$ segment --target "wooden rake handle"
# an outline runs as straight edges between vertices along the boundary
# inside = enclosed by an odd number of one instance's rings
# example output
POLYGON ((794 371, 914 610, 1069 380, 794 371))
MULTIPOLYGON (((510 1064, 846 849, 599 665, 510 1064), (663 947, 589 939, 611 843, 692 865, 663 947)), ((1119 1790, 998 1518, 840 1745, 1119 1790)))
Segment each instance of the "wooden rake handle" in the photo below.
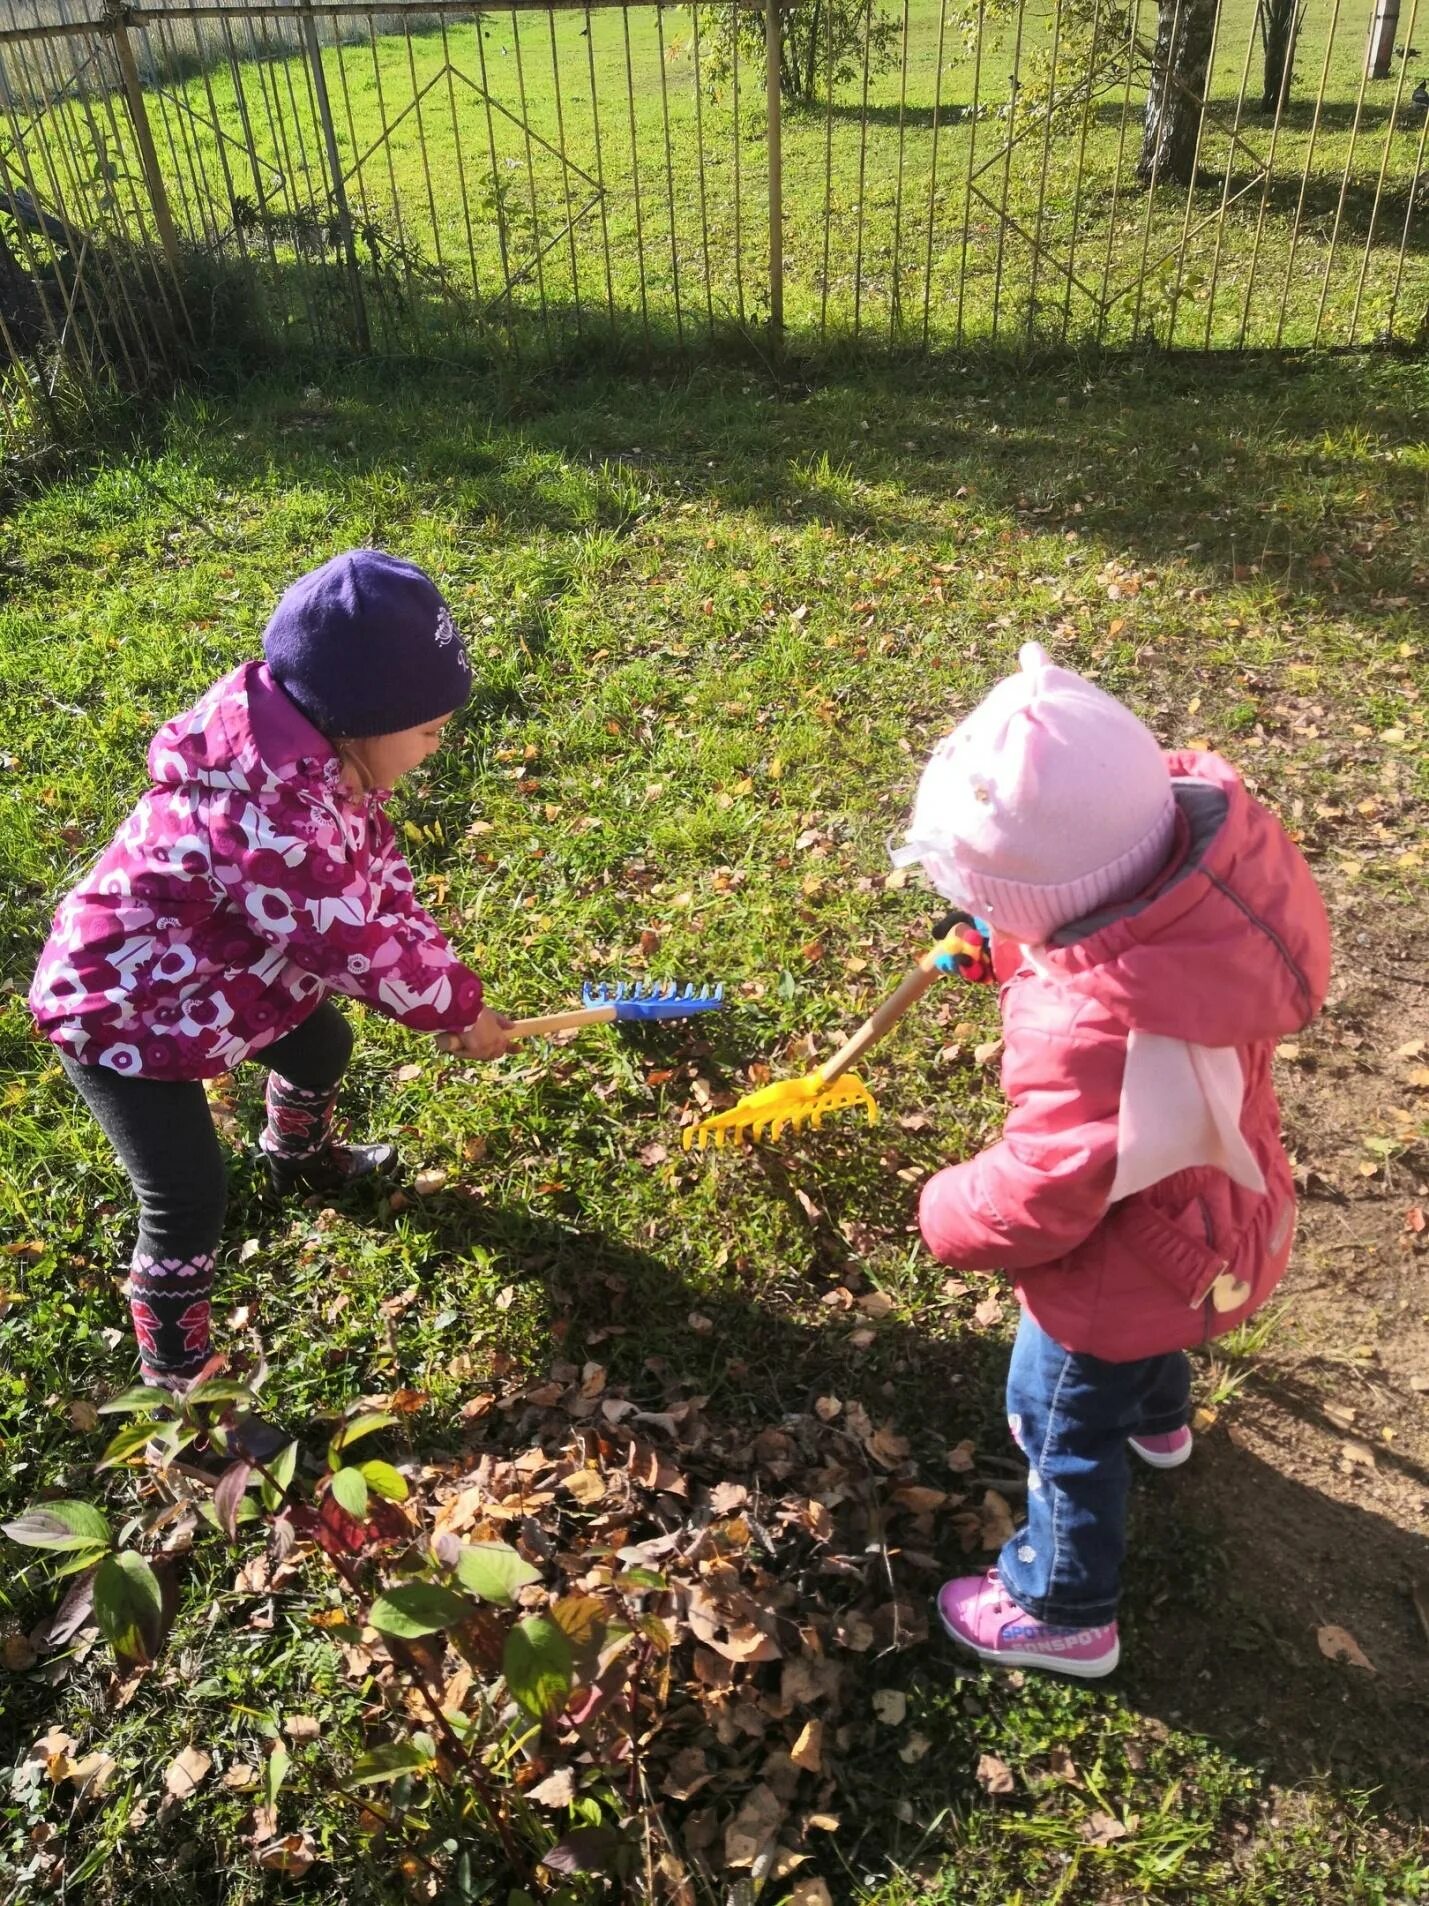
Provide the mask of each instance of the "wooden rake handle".
MULTIPOLYGON (((618 1016, 614 1004, 607 1006, 567 1010, 514 1021, 508 1029, 513 1040, 547 1036, 560 1032, 580 1029, 595 1025, 614 1022, 618 1016)), ((437 1034, 438 1050, 449 1052, 457 1050, 452 1034, 437 1034)))
POLYGON ((950 945, 958 944, 954 935, 929 949, 889 997, 883 1001, 831 1059, 817 1069, 824 1083, 831 1084, 851 1068, 863 1054, 872 1048, 937 982, 945 970, 939 963, 950 945))

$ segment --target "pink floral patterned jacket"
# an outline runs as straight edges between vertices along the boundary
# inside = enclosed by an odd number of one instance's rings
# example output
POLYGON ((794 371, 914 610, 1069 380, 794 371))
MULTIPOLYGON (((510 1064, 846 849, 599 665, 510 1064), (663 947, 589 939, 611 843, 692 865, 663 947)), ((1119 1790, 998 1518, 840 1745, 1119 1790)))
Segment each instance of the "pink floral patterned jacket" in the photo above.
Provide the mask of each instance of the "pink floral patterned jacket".
POLYGON ((398 849, 381 792, 354 798, 342 788, 337 755, 259 663, 248 663, 217 682, 194 707, 159 731, 148 754, 151 784, 98 862, 59 906, 28 997, 40 1032, 79 1062, 149 1079, 191 1080, 218 1075, 294 1029, 329 992, 348 993, 414 1029, 429 1032, 470 1026, 482 1007, 482 981, 454 957, 437 925, 415 899, 412 873, 398 849))

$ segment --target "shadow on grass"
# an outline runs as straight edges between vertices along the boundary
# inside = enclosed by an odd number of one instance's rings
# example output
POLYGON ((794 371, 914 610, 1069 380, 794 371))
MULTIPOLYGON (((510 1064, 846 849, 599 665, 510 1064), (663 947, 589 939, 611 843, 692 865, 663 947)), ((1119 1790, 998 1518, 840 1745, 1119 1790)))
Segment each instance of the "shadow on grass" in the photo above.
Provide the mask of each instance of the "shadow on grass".
POLYGON ((1423 402, 1410 372, 1389 373, 1387 406, 1366 403, 1375 377, 1347 379, 1331 359, 1220 359, 969 353, 941 363, 861 363, 790 353, 772 378, 762 366, 695 366, 675 352, 637 379, 553 366, 540 380, 502 372, 326 376, 316 409, 290 384, 271 384, 247 395, 245 441, 213 442, 205 472, 224 489, 270 476, 335 492, 389 470, 451 487, 454 508, 500 542, 605 527, 621 535, 652 507, 710 506, 790 528, 819 521, 940 557, 958 553, 959 526, 981 535, 990 516, 1013 532, 1058 532, 1148 567, 1184 551, 1207 579, 1254 578, 1336 611, 1409 585, 1413 554, 1404 538, 1379 544, 1372 573, 1335 539, 1353 535, 1336 517, 1334 490, 1350 497, 1371 468, 1385 517, 1409 521, 1422 505, 1422 476, 1409 460, 1385 460, 1376 441, 1410 443, 1421 434, 1423 402), (533 478, 519 466, 534 450, 598 477, 594 502, 533 478))

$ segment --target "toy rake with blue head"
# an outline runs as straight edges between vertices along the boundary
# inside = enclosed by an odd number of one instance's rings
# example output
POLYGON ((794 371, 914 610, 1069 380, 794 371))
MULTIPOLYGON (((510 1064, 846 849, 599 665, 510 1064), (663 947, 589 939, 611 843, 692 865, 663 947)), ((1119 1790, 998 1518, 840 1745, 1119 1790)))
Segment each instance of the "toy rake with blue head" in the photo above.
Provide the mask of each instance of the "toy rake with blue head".
POLYGON ((724 985, 698 987, 673 981, 584 984, 583 1007, 514 1021, 508 1030, 514 1039, 537 1037, 609 1023, 647 1023, 688 1018, 720 1009, 725 1003, 724 985))

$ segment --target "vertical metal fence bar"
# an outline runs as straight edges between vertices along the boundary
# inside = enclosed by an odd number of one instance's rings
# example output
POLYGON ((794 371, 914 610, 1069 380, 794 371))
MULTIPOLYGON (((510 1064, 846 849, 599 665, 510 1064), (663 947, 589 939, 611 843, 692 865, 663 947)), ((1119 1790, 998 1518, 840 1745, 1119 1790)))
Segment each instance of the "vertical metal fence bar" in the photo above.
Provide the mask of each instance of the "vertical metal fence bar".
POLYGON ((333 14, 331 24, 335 53, 334 61, 343 103, 343 114, 353 161, 343 180, 355 182, 361 211, 362 233, 372 258, 373 269, 369 284, 385 326, 390 330, 390 319, 384 283, 385 246, 380 249, 379 223, 374 217, 368 194, 365 169, 353 109, 347 70, 346 50, 338 18, 333 14))
MULTIPOLYGON (((96 223, 101 213, 112 216, 117 235, 123 236, 122 209, 112 188, 102 209, 79 169, 80 126, 86 128, 97 169, 107 144, 90 108, 90 84, 81 82, 81 76, 92 71, 103 85, 100 67, 111 46, 106 32, 102 43, 99 37, 44 42, 48 64, 54 77, 55 95, 49 113, 36 121, 36 130, 47 147, 58 147, 62 166, 72 185, 64 217, 82 237, 81 249, 74 256, 74 278, 66 303, 66 323, 77 316, 81 289, 87 309, 96 316, 101 305, 112 330, 113 340, 129 374, 134 377, 139 359, 147 376, 155 372, 154 329, 135 309, 126 269, 101 270, 97 293, 91 296, 90 264, 97 257, 98 234, 80 229, 77 218, 87 227, 96 223)), ((116 148, 113 164, 119 171, 128 172, 122 145, 116 148)), ((135 229, 144 230, 143 214, 140 210, 135 229)))
POLYGON ((584 11, 596 174, 602 242, 603 263, 608 315, 612 336, 617 331, 608 222, 607 203, 594 48, 594 30, 591 9, 587 4, 584 11))
POLYGON ((310 2, 307 1, 302 23, 315 99, 330 176, 330 195, 335 210, 339 241, 345 258, 351 294, 356 338, 360 351, 370 352, 371 342, 352 219, 345 188, 343 167, 327 85, 322 51, 310 2))
POLYGON ((1272 187, 1284 111, 1292 74, 1292 59, 1286 59, 1277 96, 1269 149, 1266 160, 1250 262, 1246 274, 1246 284, 1237 349, 1245 348, 1265 223, 1266 211, 1272 187))
POLYGON ((1028 298, 1027 339, 1030 343, 1036 333, 1037 292, 1040 269, 1052 127, 1055 116, 1057 72, 1061 40, 1062 6, 1053 0, 1054 8, 1053 36, 1039 177, 1036 216, 1034 227, 1028 298))
MULTIPOLYGON (((1152 158, 1151 174, 1145 190, 1145 218, 1143 224, 1141 255, 1137 272, 1135 304, 1132 321, 1132 340, 1140 337, 1141 319, 1145 298, 1147 266, 1160 172, 1163 141, 1160 135, 1161 127, 1158 123, 1158 139, 1152 158)), ((1169 46, 1173 53, 1179 45, 1180 26, 1183 14, 1183 0, 1176 0, 1169 40, 1169 46)))
POLYGON ((583 321, 575 231, 575 218, 571 196, 570 163, 566 148, 565 119, 555 26, 555 8, 547 10, 553 89, 557 128, 557 144, 561 154, 566 222, 575 321, 578 335, 583 332, 583 321))
POLYGON ((380 143, 386 162, 391 205, 403 256, 404 284, 409 297, 412 291, 411 248, 408 241, 403 209, 403 196, 398 185, 392 141, 389 131, 388 110, 382 72, 382 61, 374 14, 366 15, 368 41, 372 56, 374 89, 377 101, 379 121, 383 129, 380 143))
MULTIPOLYGON (((57 322, 42 288, 44 274, 33 235, 27 226, 17 222, 17 241, 26 255, 56 346, 56 376, 63 362, 70 318, 81 293, 93 333, 87 336, 83 327, 76 327, 73 335, 91 381, 97 382, 92 349, 97 350, 104 370, 112 372, 116 368, 106 347, 98 312, 91 297, 84 264, 88 262, 81 229, 74 224, 68 195, 56 168, 51 140, 45 136, 42 123, 49 105, 37 114, 32 126, 23 132, 17 124, 7 92, 3 106, 11 122, 12 139, 28 191, 36 206, 43 207, 47 196, 52 202, 52 216, 60 222, 69 259, 70 284, 54 239, 46 234, 50 250, 49 267, 58 289, 62 316, 57 322), (31 164, 30 145, 37 145, 48 184, 48 193, 40 187, 31 164)), ((53 50, 47 41, 40 41, 41 59, 49 62, 52 74, 50 94, 62 92, 64 82, 54 80, 53 50)), ((7 0, 13 24, 17 24, 12 0, 7 0)), ((78 186, 71 167, 72 186, 78 186)))
POLYGON ((1323 106, 1342 0, 1333 0, 1332 9, 1314 105, 1310 132, 1291 231, 1291 242, 1282 289, 1274 342, 1276 349, 1280 347, 1283 339, 1289 298, 1301 232, 1302 219, 1320 127, 1323 106))
POLYGON ((978 0, 977 27, 974 50, 973 97, 971 107, 968 165, 964 196, 955 338, 959 348, 963 345, 966 286, 971 238, 971 214, 973 183, 976 170, 977 137, 981 113, 981 95, 980 90, 985 19, 985 0, 978 0))
POLYGON ((1216 239, 1207 298, 1205 338, 1206 348, 1210 348, 1213 333, 1216 297, 1218 292, 1233 168, 1237 153, 1251 62, 1255 43, 1255 30, 1253 20, 1247 31, 1246 51, 1241 73, 1222 186, 1220 207, 1216 222, 1216 239))
POLYGON ((902 54, 901 58, 894 222, 890 287, 889 340, 891 344, 901 324, 901 239, 906 137, 906 111, 909 43, 909 0, 904 0, 902 15, 902 54))
POLYGON ((1352 172, 1370 69, 1367 60, 1362 67, 1350 137, 1319 297, 1312 344, 1319 345, 1342 220, 1352 172))
POLYGON ((931 130, 931 154, 924 254, 924 288, 921 343, 925 353, 929 348, 933 249, 937 195, 940 125, 947 11, 946 0, 939 0, 934 100, 931 130))
POLYGON ((227 148, 229 143, 223 132, 223 120, 214 91, 212 80, 213 59, 203 41, 200 25, 195 21, 195 35, 200 57, 200 71, 209 118, 215 130, 215 147, 223 179, 227 202, 228 220, 214 219, 222 227, 215 243, 215 252, 220 250, 231 232, 236 236, 240 255, 246 258, 248 251, 246 236, 233 220, 232 211, 238 196, 227 148))
POLYGON ((739 14, 740 0, 729 0, 731 11, 733 154, 735 276, 738 319, 741 326, 747 322, 742 269, 742 192, 740 114, 740 19, 739 14))
POLYGON ((830 286, 830 245, 834 211, 832 173, 832 155, 835 81, 833 27, 833 7, 825 5, 826 36, 826 93, 823 206, 823 246, 819 334, 821 342, 826 340, 830 286))
POLYGON ((856 343, 860 336, 862 304, 869 96, 870 84, 871 29, 874 8, 872 0, 868 0, 864 13, 864 24, 860 121, 860 137, 854 283, 854 312, 853 335, 856 343))
POLYGON ((113 42, 140 156, 141 163, 160 240, 172 271, 177 273, 179 261, 177 239, 164 182, 151 132, 142 89, 127 26, 121 13, 116 13, 113 20, 113 42))
POLYGON ((1181 234, 1176 257, 1176 273, 1169 307, 1166 342, 1168 347, 1173 346, 1193 210, 1207 123, 1211 110, 1211 101, 1223 8, 1218 5, 1212 23, 1211 42, 1206 66, 1205 93, 1198 122, 1190 180, 1187 184, 1181 234))
MULTIPOLYGON (((129 208, 133 232, 143 237, 132 249, 137 268, 142 260, 158 304, 162 306, 165 320, 176 334, 185 333, 193 343, 194 333, 184 300, 179 271, 176 234, 172 255, 163 243, 157 255, 147 235, 145 211, 139 195, 138 184, 126 166, 121 170, 128 186, 129 208)), ((131 331, 147 359, 149 340, 155 335, 151 314, 136 309, 135 294, 144 303, 144 287, 137 283, 132 292, 126 274, 119 274, 120 290, 131 331)), ((108 118, 110 136, 114 139, 116 152, 123 152, 123 137, 115 111, 113 88, 101 87, 99 95, 108 118)), ((83 102, 84 115, 97 150, 103 137, 103 128, 96 123, 92 102, 86 92, 83 102)), ((92 47, 96 65, 101 65, 104 49, 97 39, 92 47)))
MULTIPOLYGON (((54 378, 64 363, 66 336, 64 313, 69 302, 54 240, 49 240, 49 272, 53 274, 53 284, 47 284, 46 267, 29 227, 17 222, 12 248, 25 260, 43 321, 55 350, 54 378), (51 301, 51 291, 58 291, 60 311, 58 319, 51 301)), ((14 152, 30 198, 37 205, 44 205, 45 194, 40 190, 30 163, 30 140, 18 121, 9 87, 0 88, 0 110, 8 122, 14 152)), ((99 383, 87 338, 77 333, 74 345, 83 362, 85 376, 93 383, 99 383)), ((61 427, 53 403, 54 379, 47 383, 35 359, 36 381, 56 428, 61 427)), ((54 178, 51 187, 67 248, 76 256, 75 232, 66 220, 54 178)), ((7 157, 3 171, 8 185, 13 181, 14 162, 7 157)), ((39 144, 43 155, 46 144, 41 134, 39 144)), ((31 74, 25 61, 27 81, 31 74)))
POLYGON ((780 0, 765 0, 766 112, 768 183, 768 253, 770 328, 776 342, 782 338, 784 319, 782 144, 781 36, 780 0))
POLYGON ((1103 341, 1111 302, 1110 281, 1115 251, 1118 212, 1120 207, 1121 185, 1125 172, 1127 130, 1130 117, 1141 0, 1130 0, 1128 11, 1128 34, 1124 51, 1125 84, 1119 121, 1118 142, 1107 228, 1107 240, 1103 263, 1096 332, 1096 339, 1099 344, 1103 341))
POLYGON ((1386 341, 1394 341, 1394 328, 1411 230, 1416 210, 1420 181, 1424 174, 1426 143, 1429 139, 1429 111, 1422 116, 1413 172, 1406 194, 1405 215, 1400 235, 1393 286, 1390 295, 1385 330, 1386 341))
POLYGON ((655 10, 662 114, 672 281, 678 345, 684 349, 684 328, 680 294, 679 263, 676 224, 676 197, 673 166, 666 67, 666 48, 663 27, 663 6, 657 3, 655 10))
POLYGON ((447 16, 443 14, 440 21, 443 62, 447 85, 448 102, 457 172, 457 181, 466 240, 473 298, 479 301, 481 296, 480 277, 478 269, 463 146, 461 136, 451 49, 448 34, 447 16))
MULTIPOLYGON (((1066 261, 1060 338, 1063 343, 1067 341, 1071 325, 1071 301, 1075 278, 1076 260, 1086 168, 1086 151, 1092 103, 1095 93, 1095 83, 1100 70, 1099 63, 1086 76, 1078 140, 1077 160, 1074 170, 1074 192, 1066 261)), ((1094 60, 1100 45, 1100 17, 1102 0, 1096 0, 1093 13, 1091 40, 1094 60)))
POLYGON ((1011 181, 1012 155, 1020 135, 1018 128, 1021 68, 1026 6, 1026 0, 1017 0, 1016 19, 1012 73, 1010 79, 1009 103, 1004 142, 1002 188, 999 208, 991 335, 994 342, 998 339, 1011 181))
POLYGON ((300 286, 314 340, 324 333, 321 299, 314 296, 314 271, 306 248, 298 242, 303 212, 294 190, 297 168, 289 145, 287 124, 282 112, 276 76, 269 71, 272 57, 266 22, 259 16, 255 33, 255 16, 249 15, 244 20, 249 36, 253 70, 258 83, 293 232, 294 279, 300 286))
MULTIPOLYGON (((204 162, 198 147, 193 117, 184 94, 183 64, 167 23, 161 16, 155 23, 160 48, 156 60, 146 31, 145 42, 160 82, 156 91, 181 190, 186 182, 192 209, 190 227, 208 243, 216 243, 220 234, 214 215, 204 162), (165 72, 173 77, 169 86, 161 84, 165 72), (176 147, 182 151, 182 163, 178 159, 176 147)), ((142 95, 139 101, 139 112, 143 111, 142 95)))
POLYGON ((486 59, 484 22, 479 16, 474 25, 485 111, 492 197, 503 275, 503 290, 500 301, 504 312, 509 344, 518 363, 521 357, 514 302, 514 285, 503 190, 499 171, 494 127, 493 102, 486 59))
MULTIPOLYGON (((313 213, 328 195, 314 175, 314 165, 309 152, 293 72, 293 51, 279 28, 277 36, 278 56, 272 76, 273 93, 284 135, 298 155, 296 169, 302 176, 304 195, 297 214, 310 258, 308 272, 318 292, 313 302, 320 332, 330 344, 338 340, 331 323, 326 251, 326 227, 313 231, 313 213), (286 114, 279 86, 280 75, 288 97, 286 114)), ((266 21, 264 27, 265 46, 270 40, 266 21)))
POLYGON ((537 196, 534 157, 530 124, 530 111, 524 74, 524 58, 522 50, 519 12, 513 8, 511 12, 512 40, 518 83, 520 114, 525 145, 528 192, 531 221, 531 241, 535 256, 535 267, 543 334, 549 341, 549 311, 544 268, 544 247, 542 242, 540 212, 537 196))
MULTIPOLYGON (((257 229, 261 234, 270 270, 269 283, 275 293, 282 291, 276 242, 270 225, 265 216, 266 194, 253 122, 250 114, 243 74, 229 19, 225 15, 220 22, 228 57, 230 77, 240 124, 243 132, 243 148, 248 160, 254 196, 253 202, 257 229)), ((285 324, 291 318, 291 305, 284 294, 282 307, 285 324)), ((235 228, 239 229, 239 208, 235 194, 232 210, 235 228)))
POLYGON ((706 335, 712 339, 714 330, 713 296, 707 194, 706 163, 703 111, 703 86, 700 28, 701 5, 696 4, 691 7, 696 140, 703 268, 705 281, 706 335))
POLYGON ((634 82, 628 6, 622 5, 621 10, 623 28, 635 222, 641 317, 645 343, 648 350, 651 341, 646 282, 642 208, 640 189, 639 161, 634 82))
POLYGON ((446 262, 442 239, 441 224, 431 170, 425 120, 422 105, 424 90, 419 81, 409 16, 404 14, 402 21, 403 40, 410 91, 410 107, 416 131, 430 224, 431 241, 438 277, 443 294, 448 295, 446 262))
POLYGON ((1408 26, 1404 30, 1404 41, 1394 99, 1386 121, 1385 142, 1365 237, 1365 246, 1346 341, 1351 347, 1355 342, 1373 246, 1376 227, 1392 150, 1399 121, 1408 69, 1409 50, 1412 45, 1418 9, 1418 0, 1411 0, 1408 26))

